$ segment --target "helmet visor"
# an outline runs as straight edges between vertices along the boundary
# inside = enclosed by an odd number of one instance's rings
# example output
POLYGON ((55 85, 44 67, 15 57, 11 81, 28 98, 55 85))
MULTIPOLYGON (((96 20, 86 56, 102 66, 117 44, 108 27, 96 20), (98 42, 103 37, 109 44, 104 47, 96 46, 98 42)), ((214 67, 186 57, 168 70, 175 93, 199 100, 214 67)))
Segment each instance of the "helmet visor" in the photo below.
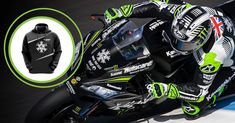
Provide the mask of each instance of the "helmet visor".
POLYGON ((171 39, 170 44, 174 50, 184 55, 190 54, 194 52, 192 51, 198 50, 201 46, 199 45, 202 45, 203 40, 198 39, 198 40, 195 41, 197 42, 186 42, 182 41, 175 39, 177 40, 172 40, 171 39))

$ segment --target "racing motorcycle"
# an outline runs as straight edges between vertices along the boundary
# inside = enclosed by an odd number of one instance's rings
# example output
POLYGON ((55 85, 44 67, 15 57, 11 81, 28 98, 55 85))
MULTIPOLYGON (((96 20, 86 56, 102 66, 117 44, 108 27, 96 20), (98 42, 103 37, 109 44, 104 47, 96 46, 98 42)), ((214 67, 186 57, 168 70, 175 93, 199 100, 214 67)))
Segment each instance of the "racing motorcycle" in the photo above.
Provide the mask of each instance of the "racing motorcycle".
POLYGON ((191 56, 182 56, 174 51, 167 43, 170 39, 168 34, 162 29, 161 25, 169 22, 167 22, 155 19, 139 27, 135 25, 135 23, 127 19, 123 19, 108 25, 104 25, 103 29, 94 31, 92 31, 84 37, 84 44, 85 50, 83 55, 83 59, 79 59, 78 55, 81 44, 77 44, 77 53, 74 63, 75 67, 79 60, 82 60, 80 67, 75 75, 71 80, 60 86, 54 89, 34 106, 28 114, 24 123, 79 123, 93 117, 104 116, 121 116, 126 114, 135 113, 150 109, 159 110, 161 105, 168 100, 164 98, 156 100, 148 93, 148 85, 154 81, 175 82, 187 82, 194 71, 193 66, 196 66, 191 56))

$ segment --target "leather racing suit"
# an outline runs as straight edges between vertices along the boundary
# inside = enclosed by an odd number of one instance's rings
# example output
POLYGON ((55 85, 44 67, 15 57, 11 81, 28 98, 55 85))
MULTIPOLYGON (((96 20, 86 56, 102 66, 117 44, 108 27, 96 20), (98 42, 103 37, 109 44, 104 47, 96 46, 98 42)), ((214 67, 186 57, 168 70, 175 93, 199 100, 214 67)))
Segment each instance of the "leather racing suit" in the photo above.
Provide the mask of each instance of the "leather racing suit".
MULTIPOLYGON (((185 114, 192 117, 197 116, 205 109, 215 103, 217 97, 221 95, 228 83, 232 81, 235 75, 234 66, 234 48, 235 30, 233 21, 229 17, 224 14, 222 10, 209 8, 210 7, 201 7, 211 15, 210 18, 213 28, 212 34, 206 44, 201 48, 193 53, 194 58, 198 65, 194 74, 193 80, 184 84, 175 84, 171 83, 167 85, 166 96, 171 99, 183 99, 182 108, 185 114)), ((156 18, 162 21, 172 22, 175 17, 186 8, 191 6, 191 4, 177 0, 153 0, 131 5, 126 5, 122 6, 119 10, 122 14, 122 18, 156 18)), ((169 35, 170 40, 175 40, 174 37, 169 35)), ((166 29, 165 31, 169 34, 170 30, 166 29)), ((116 13, 110 13, 114 15, 116 13)), ((197 12, 194 13, 197 14, 197 12)))

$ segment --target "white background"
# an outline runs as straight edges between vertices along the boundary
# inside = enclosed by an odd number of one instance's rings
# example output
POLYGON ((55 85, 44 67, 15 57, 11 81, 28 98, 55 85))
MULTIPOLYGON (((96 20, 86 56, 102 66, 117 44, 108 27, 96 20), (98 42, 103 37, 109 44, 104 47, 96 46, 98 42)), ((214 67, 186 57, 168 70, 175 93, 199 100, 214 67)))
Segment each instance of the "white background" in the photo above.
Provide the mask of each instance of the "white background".
POLYGON ((73 47, 72 40, 69 34, 64 27, 55 21, 45 18, 36 18, 27 22, 20 27, 13 36, 12 38, 12 42, 10 47, 12 59, 12 61, 16 68, 25 76, 31 79, 39 81, 47 81, 55 78, 62 74, 66 69, 69 65, 71 61, 73 54, 73 47), (49 29, 57 34, 60 40, 62 51, 61 57, 60 58, 59 63, 57 67, 54 72, 55 73, 49 74, 30 74, 25 64, 22 53, 21 54, 22 50, 23 41, 25 34, 26 34, 34 29, 35 25, 39 23, 44 23, 48 25, 49 29))

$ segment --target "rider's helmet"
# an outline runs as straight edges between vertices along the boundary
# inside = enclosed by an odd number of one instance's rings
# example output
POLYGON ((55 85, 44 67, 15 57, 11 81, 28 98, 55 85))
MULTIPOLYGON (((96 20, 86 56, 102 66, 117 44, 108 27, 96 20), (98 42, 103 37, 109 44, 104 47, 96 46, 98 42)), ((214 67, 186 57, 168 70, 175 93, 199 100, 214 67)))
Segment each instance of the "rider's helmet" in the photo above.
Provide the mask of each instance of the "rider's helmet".
POLYGON ((210 20, 210 14, 203 9, 202 7, 198 6, 192 6, 190 7, 185 7, 185 9, 178 13, 172 23, 171 31, 176 40, 173 40, 170 42, 173 49, 182 54, 186 55, 191 53, 201 48, 207 41, 211 35, 212 29, 212 24, 210 20))

